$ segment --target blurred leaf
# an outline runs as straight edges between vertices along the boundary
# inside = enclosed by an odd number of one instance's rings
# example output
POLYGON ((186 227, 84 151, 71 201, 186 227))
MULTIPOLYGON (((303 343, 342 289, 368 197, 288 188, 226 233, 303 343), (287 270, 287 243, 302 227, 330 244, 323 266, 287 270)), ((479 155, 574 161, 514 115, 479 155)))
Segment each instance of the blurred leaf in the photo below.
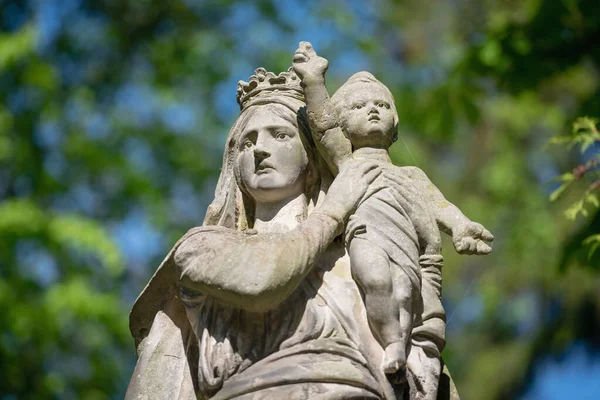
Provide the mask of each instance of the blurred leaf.
POLYGON ((600 234, 596 234, 588 237, 581 243, 585 246, 589 246, 588 260, 592 260, 591 259, 595 251, 599 248, 600 248, 600 234))
POLYGON ((119 249, 101 225, 94 221, 75 215, 60 215, 55 217, 50 221, 49 228, 50 236, 58 243, 63 246, 71 247, 85 252, 89 252, 97 256, 102 262, 112 277, 118 276, 123 271, 123 263, 119 249))
POLYGON ((554 201, 570 186, 572 182, 569 181, 569 182, 564 183, 558 187, 555 191, 553 191, 549 197, 550 201, 554 201))
POLYGON ((500 63, 501 57, 502 49, 498 41, 492 39, 487 41, 480 51, 479 56, 481 60, 485 65, 490 66, 496 66, 500 63))
POLYGON ((15 234, 23 236, 39 233, 44 227, 47 219, 44 213, 30 200, 23 199, 15 200, 3 201, 0 205, 0 231, 4 235, 9 234, 15 234))
POLYGON ((36 37, 37 33, 34 25, 24 25, 20 30, 15 33, 9 34, 0 34, 0 72, 9 66, 9 64, 16 62, 31 54, 36 43, 36 37))

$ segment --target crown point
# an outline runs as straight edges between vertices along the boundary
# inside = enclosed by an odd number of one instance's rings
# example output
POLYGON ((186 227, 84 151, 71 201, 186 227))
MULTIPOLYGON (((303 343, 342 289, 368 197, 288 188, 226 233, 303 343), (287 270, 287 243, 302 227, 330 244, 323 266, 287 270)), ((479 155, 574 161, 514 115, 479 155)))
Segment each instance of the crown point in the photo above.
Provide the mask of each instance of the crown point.
POLYGON ((251 76, 247 82, 239 81, 236 93, 236 98, 242 110, 249 100, 253 98, 272 95, 276 93, 280 96, 292 97, 300 100, 304 100, 303 92, 296 74, 291 66, 287 71, 282 72, 277 75, 261 67, 255 70, 255 74, 251 76))

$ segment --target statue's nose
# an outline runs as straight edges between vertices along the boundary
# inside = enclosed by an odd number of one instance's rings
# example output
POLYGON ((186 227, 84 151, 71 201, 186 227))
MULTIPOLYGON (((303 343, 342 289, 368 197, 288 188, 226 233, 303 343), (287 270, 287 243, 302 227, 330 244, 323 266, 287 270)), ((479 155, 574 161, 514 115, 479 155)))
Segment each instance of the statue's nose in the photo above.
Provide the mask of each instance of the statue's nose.
POLYGON ((254 154, 256 159, 258 160, 262 160, 269 157, 272 154, 264 147, 264 143, 258 142, 254 147, 254 154))

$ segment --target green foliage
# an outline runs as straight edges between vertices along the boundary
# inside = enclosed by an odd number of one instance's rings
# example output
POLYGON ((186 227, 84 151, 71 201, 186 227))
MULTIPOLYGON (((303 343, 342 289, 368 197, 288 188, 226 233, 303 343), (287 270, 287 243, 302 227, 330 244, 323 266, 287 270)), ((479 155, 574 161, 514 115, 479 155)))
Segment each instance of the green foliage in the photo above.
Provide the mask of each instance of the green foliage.
POLYGON ((33 52, 36 41, 36 35, 37 33, 34 26, 30 25, 25 25, 19 29, 19 31, 12 34, 0 34, 0 71, 4 70, 20 60, 28 56, 33 52))
POLYGON ((596 127, 599 120, 587 117, 583 117, 576 120, 573 124, 572 134, 569 136, 560 136, 550 139, 549 144, 564 144, 569 150, 577 145, 580 149, 581 153, 585 153, 594 143, 600 142, 600 135, 596 127))
POLYGON ((596 234, 590 236, 583 240, 582 244, 588 246, 589 246, 588 260, 589 258, 590 260, 596 250, 600 247, 600 234, 596 234))
POLYGON ((369 69, 394 92, 400 120, 401 140, 390 150, 396 164, 419 166, 465 214, 489 228, 496 237, 493 254, 484 258, 457 256, 445 241, 444 298, 448 311, 448 343, 444 356, 463 398, 516 398, 526 385, 523 379, 548 352, 560 352, 576 341, 598 341, 598 282, 600 217, 591 161, 598 160, 594 119, 581 119, 570 136, 559 138, 576 116, 596 114, 600 106, 600 47, 597 42, 600 19, 596 0, 465 0, 442 2, 411 0, 371 2, 177 1, 7 1, 0 3, 0 308, 0 393, 8 398, 122 398, 136 359, 127 324, 128 309, 170 247, 188 228, 200 224, 219 172, 225 136, 236 115, 235 84, 261 65, 274 71, 287 69, 298 40, 310 40, 331 62, 327 83, 332 91, 358 69, 369 69), (546 183, 558 171, 569 171, 557 178, 551 194, 546 183), (566 220, 561 212, 581 201, 570 213, 576 222, 566 220), (565 152, 566 146, 578 146, 583 152, 565 152), (560 146, 543 149, 549 138, 560 146))
MULTIPOLYGON (((573 172, 565 173, 555 179, 562 183, 550 196, 550 200, 554 201, 575 183, 584 181, 584 190, 578 199, 574 200, 570 206, 564 211, 565 216, 571 221, 575 221, 580 214, 584 217, 589 217, 590 213, 589 208, 596 212, 600 207, 599 194, 600 186, 600 153, 594 156, 588 161, 573 168, 573 172)), ((578 119, 573 123, 572 134, 569 136, 560 136, 553 138, 548 142, 551 144, 557 144, 570 149, 574 147, 579 147, 582 154, 586 153, 593 145, 600 144, 600 134, 597 128, 598 119, 583 117, 578 119)), ((589 247, 588 260, 591 260, 594 253, 600 246, 600 235, 595 234, 583 239, 582 244, 589 247)))

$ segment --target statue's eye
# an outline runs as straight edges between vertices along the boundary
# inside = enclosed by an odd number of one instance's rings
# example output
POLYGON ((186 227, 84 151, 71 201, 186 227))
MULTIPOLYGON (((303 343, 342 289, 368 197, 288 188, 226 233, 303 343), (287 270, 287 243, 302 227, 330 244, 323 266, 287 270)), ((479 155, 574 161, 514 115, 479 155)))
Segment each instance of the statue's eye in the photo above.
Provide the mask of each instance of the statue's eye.
POLYGON ((385 102, 381 102, 377 105, 379 106, 377 107, 389 109, 390 107, 391 106, 387 103, 385 102))
POLYGON ((275 137, 278 140, 285 140, 289 137, 288 136, 287 134, 282 132, 278 132, 275 137))
POLYGON ((254 145, 253 144, 251 140, 245 140, 243 143, 243 147, 246 148, 250 148, 254 145))
POLYGON ((352 107, 353 111, 355 109, 361 109, 363 108, 362 104, 356 104, 352 107))

